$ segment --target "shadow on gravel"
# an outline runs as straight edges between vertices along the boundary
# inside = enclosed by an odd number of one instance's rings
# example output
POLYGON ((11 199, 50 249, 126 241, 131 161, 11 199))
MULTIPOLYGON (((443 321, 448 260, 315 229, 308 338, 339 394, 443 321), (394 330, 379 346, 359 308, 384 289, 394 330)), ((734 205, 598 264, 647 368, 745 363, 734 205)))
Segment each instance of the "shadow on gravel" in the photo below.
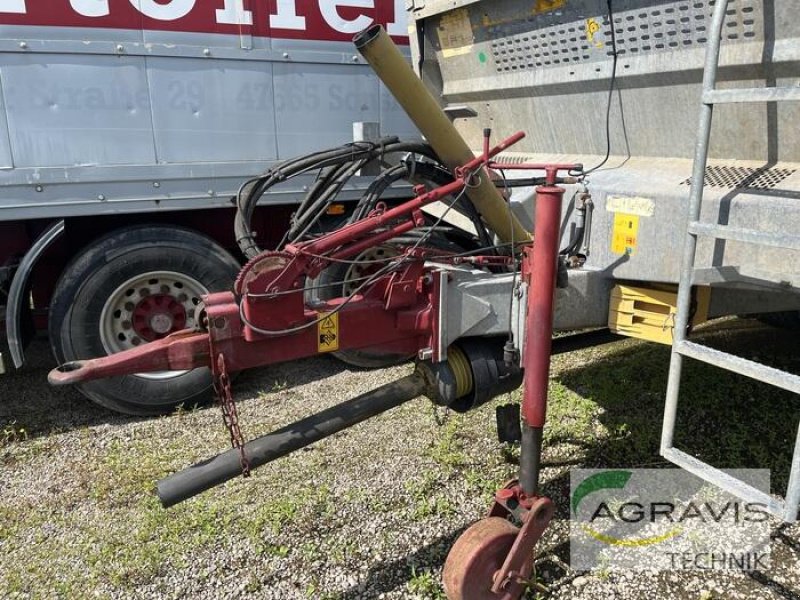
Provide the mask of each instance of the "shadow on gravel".
POLYGON ((26 352, 26 366, 20 370, 13 370, 0 377, 0 429, 5 437, 15 436, 29 439, 78 428, 103 424, 123 424, 137 421, 142 418, 121 415, 94 404, 76 390, 70 387, 56 388, 47 383, 47 373, 57 365, 50 352, 46 339, 37 337, 30 345, 26 352))
MULTIPOLYGON (((152 418, 121 415, 93 403, 72 387, 51 387, 47 381, 47 373, 56 366, 45 338, 36 338, 26 351, 26 366, 18 371, 14 370, 0 377, 0 434, 9 439, 31 439, 69 430, 100 425, 117 425, 145 420, 152 418)), ((233 389, 237 400, 252 401, 261 393, 290 389, 348 370, 356 370, 331 357, 320 357, 251 370, 242 373, 235 378, 233 389)))
POLYGON ((349 366, 331 356, 320 356, 248 370, 240 373, 236 378, 234 385, 234 391, 244 396, 249 396, 281 390, 287 390, 320 380, 320 379, 346 371, 360 372, 370 370, 349 366))
MULTIPOLYGON (((793 394, 687 358, 685 362, 676 433, 676 446, 719 468, 769 468, 772 473, 771 481, 773 492, 784 495, 788 481, 792 448, 798 428, 797 397, 793 394)), ((604 440, 581 441, 552 439, 550 443, 565 441, 582 446, 586 455, 582 462, 586 468, 631 467, 667 467, 672 466, 659 456, 659 447, 670 352, 669 346, 636 341, 597 360, 561 373, 557 378, 562 384, 601 407, 603 411, 598 418, 611 434, 604 440)), ((692 340, 794 373, 800 373, 800 337, 796 332, 773 328, 748 319, 734 319, 701 328, 692 335, 692 340)))
POLYGON ((443 564, 449 550, 464 530, 459 529, 438 538, 429 544, 421 547, 416 551, 402 558, 371 565, 366 576, 359 585, 343 591, 336 597, 340 600, 359 600, 367 597, 372 598, 395 590, 405 585, 412 576, 412 568, 419 572, 429 568, 434 568, 443 564))
MULTIPOLYGON (((366 598, 375 598, 406 586, 415 575, 428 571, 437 572, 443 565, 450 549, 467 527, 462 527, 439 537, 434 541, 401 558, 383 561, 370 567, 367 576, 357 585, 336 595, 337 600, 360 600, 366 598)), ((545 554, 542 559, 537 561, 537 569, 549 571, 548 580, 561 579, 569 574, 563 567, 569 560, 569 542, 563 542, 553 547, 548 546, 549 537, 546 533, 541 547, 545 554), (558 560, 551 560, 554 555, 558 560)), ((569 490, 569 477, 568 473, 544 483, 541 493, 552 498, 567 497, 569 490)), ((569 519, 569 510, 566 502, 559 502, 557 506, 554 521, 565 521, 569 519)))

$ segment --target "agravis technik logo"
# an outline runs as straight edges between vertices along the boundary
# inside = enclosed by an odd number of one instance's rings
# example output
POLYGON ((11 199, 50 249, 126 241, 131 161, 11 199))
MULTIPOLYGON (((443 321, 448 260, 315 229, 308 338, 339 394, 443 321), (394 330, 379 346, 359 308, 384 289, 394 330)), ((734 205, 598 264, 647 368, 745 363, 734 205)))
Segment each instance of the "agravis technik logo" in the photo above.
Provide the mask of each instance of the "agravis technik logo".
MULTIPOLYGON (((769 548, 769 516, 766 503, 746 502, 708 484, 691 474, 678 469, 631 469, 627 470, 574 470, 571 475, 571 565, 578 569, 604 568, 647 569, 736 569, 749 570, 766 567, 769 548)), ((737 476, 744 474, 757 489, 769 491, 769 472, 762 470, 738 470, 737 476)))
MULTIPOLYGON (((585 497, 594 492, 606 489, 623 489, 630 479, 632 475, 631 471, 616 470, 600 472, 585 479, 572 494, 571 506, 573 514, 577 515, 577 510, 580 503, 585 497)), ((620 546, 643 546, 660 543, 678 535, 682 532, 682 527, 676 527, 661 535, 630 539, 625 539, 603 534, 587 524, 582 524, 583 530, 595 539, 606 544, 620 546)), ((614 514, 606 502, 601 502, 593 513, 590 522, 600 518, 615 518, 614 514)), ((644 507, 638 504, 632 505, 638 512, 631 512, 629 517, 624 516, 620 508, 619 518, 623 520, 630 519, 640 519, 644 517, 644 507)))

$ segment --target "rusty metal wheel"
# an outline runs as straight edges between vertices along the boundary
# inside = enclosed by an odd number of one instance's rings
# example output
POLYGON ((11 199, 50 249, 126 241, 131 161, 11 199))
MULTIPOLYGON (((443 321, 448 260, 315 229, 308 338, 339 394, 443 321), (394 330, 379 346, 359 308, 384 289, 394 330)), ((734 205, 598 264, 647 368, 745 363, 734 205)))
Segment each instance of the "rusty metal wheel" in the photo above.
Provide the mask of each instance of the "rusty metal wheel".
POLYGON ((457 540, 447 557, 443 572, 443 583, 448 600, 473 600, 508 599, 514 597, 507 594, 498 595, 491 591, 494 575, 502 566, 517 536, 519 529, 502 517, 487 517, 473 524, 457 540))

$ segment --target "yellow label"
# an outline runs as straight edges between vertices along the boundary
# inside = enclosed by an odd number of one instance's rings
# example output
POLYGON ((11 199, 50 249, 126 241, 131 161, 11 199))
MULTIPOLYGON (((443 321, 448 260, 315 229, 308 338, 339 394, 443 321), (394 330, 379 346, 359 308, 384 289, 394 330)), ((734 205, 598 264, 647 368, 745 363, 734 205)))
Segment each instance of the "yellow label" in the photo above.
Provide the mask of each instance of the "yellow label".
POLYGON ((318 352, 329 352, 339 350, 339 326, 338 313, 321 313, 319 316, 320 320, 318 324, 318 352))
POLYGON ((601 32, 601 24, 593 18, 588 18, 586 21, 586 37, 589 42, 593 44, 598 48, 603 48, 603 43, 599 40, 595 40, 595 35, 601 32))
POLYGON ((533 13, 540 13, 549 11, 554 10, 563 6, 566 2, 566 0, 536 0, 533 13))
POLYGON ((622 213, 615 213, 614 220, 611 249, 613 253, 623 255, 630 255, 634 254, 637 244, 637 240, 639 223, 639 216, 622 213))
MULTIPOLYGON (((533 5, 528 14, 535 15, 557 9, 565 5, 567 0, 536 0, 533 5)), ((496 19, 490 18, 488 14, 484 14, 482 18, 482 23, 484 27, 489 27, 501 25, 527 18, 527 14, 519 12, 509 17, 496 19)))

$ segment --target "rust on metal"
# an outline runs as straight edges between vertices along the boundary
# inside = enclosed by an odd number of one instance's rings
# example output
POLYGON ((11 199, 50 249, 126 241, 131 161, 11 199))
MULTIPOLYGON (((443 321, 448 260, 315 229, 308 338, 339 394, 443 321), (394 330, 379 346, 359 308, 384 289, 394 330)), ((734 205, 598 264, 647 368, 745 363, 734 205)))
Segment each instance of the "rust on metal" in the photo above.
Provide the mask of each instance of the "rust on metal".
POLYGON ((449 600, 511 600, 520 596, 524 591, 524 586, 515 583, 510 588, 499 593, 493 592, 494 579, 509 553, 520 530, 506 519, 502 517, 487 517, 473 524, 459 537, 447 557, 443 572, 443 584, 449 600))
POLYGON ((250 477, 250 464, 245 449, 245 442, 239 425, 237 408, 233 397, 228 373, 224 355, 219 353, 215 364, 213 384, 222 412, 223 421, 229 433, 232 447, 239 450, 243 477, 250 477))

